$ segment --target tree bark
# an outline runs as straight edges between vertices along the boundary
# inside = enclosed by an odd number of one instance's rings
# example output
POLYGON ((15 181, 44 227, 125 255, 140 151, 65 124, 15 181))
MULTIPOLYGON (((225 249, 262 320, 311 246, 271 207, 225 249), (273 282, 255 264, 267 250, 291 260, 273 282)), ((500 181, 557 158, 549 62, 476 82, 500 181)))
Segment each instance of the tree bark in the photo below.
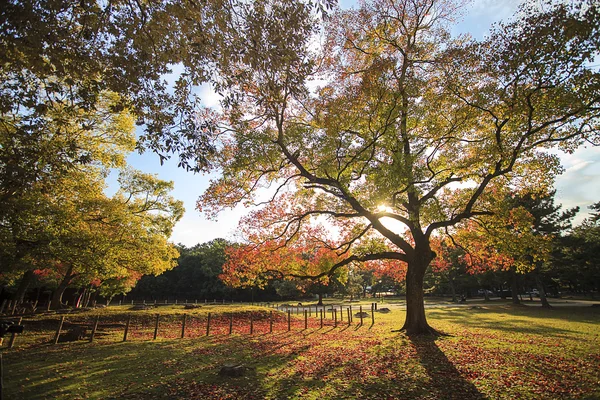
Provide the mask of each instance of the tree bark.
POLYGON ((542 307, 545 308, 551 308, 551 306, 547 299, 546 293, 545 290, 543 283, 540 278, 538 272, 537 274, 537 270, 534 274, 536 283, 538 289, 542 307))
POLYGON ((323 294, 319 292, 318 295, 318 301, 317 305, 322 306, 323 304, 322 297, 323 299, 323 294))
POLYGON ((70 266, 67 271, 63 279, 60 283, 57 288, 52 295, 51 306, 52 309, 59 309, 61 305, 62 301, 62 297, 64 292, 67 288, 71 281, 74 276, 73 272, 73 268, 74 267, 70 266))
POLYGON ((429 326, 426 319, 424 305, 424 301, 423 282, 425 273, 433 254, 431 250, 427 249, 428 253, 432 254, 431 256, 426 256, 417 258, 408 264, 408 268, 406 280, 406 296, 407 306, 405 323, 401 329, 409 335, 414 335, 431 334, 435 335, 439 333, 429 326))
POLYGON ((24 301, 25 295, 29 286, 33 280, 34 276, 33 270, 27 270, 22 277, 17 290, 12 299, 18 304, 23 303, 24 301))

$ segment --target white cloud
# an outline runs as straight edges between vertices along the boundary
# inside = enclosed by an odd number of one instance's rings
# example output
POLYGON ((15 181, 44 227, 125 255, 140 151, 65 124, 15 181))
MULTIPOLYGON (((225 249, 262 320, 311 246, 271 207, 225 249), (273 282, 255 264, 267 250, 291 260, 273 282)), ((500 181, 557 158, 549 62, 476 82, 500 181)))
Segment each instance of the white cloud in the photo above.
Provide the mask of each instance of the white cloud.
POLYGON ((561 163, 565 168, 565 172, 557 178, 555 187, 557 191, 556 196, 556 203, 562 204, 564 208, 568 208, 579 206, 581 210, 575 220, 575 224, 580 223, 584 218, 588 216, 589 211, 588 206, 596 202, 600 201, 600 148, 596 147, 588 147, 579 149, 572 154, 564 154, 560 155, 561 163))

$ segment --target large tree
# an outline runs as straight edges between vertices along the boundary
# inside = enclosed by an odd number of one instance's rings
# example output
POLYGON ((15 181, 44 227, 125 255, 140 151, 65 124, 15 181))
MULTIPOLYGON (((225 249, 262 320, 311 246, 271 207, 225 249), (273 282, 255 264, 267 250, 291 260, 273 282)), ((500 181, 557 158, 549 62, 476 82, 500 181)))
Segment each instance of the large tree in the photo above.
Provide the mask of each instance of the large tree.
POLYGON ((223 171, 199 201, 199 207, 209 215, 240 203, 258 203, 259 188, 274 186, 269 206, 253 215, 262 222, 241 227, 247 238, 260 238, 249 246, 278 243, 273 252, 295 242, 297 237, 308 232, 316 248, 336 252, 339 260, 316 277, 328 275, 354 261, 389 260, 406 269, 407 314, 403 328, 409 333, 435 332, 426 321, 423 299, 423 277, 435 254, 430 245, 433 236, 471 218, 492 213, 488 194, 508 188, 523 193, 533 186, 548 186, 559 169, 558 159, 544 150, 557 146, 570 151, 585 141, 597 140, 600 97, 600 75, 590 66, 597 55, 600 42, 598 3, 591 1, 570 5, 532 2, 522 6, 514 21, 496 26, 482 42, 466 36, 452 38, 447 27, 458 7, 453 1, 425 0, 376 0, 363 3, 355 10, 339 10, 323 24, 323 35, 315 37, 318 15, 304 2, 261 1, 243 6, 227 31, 229 55, 216 64, 224 111, 213 119, 217 126, 216 145, 221 150, 213 162, 223 171), (331 232, 315 234, 308 228, 316 220, 329 224, 331 232), (322 79, 320 89, 308 82, 314 78, 322 79), (321 38, 322 52, 313 49, 321 38))
POLYGON ((32 276, 32 272, 49 253, 49 246, 60 228, 55 222, 60 220, 69 221, 75 216, 67 216, 69 204, 81 196, 100 196, 104 188, 104 179, 110 168, 122 168, 125 164, 125 157, 134 147, 133 121, 126 108, 117 111, 112 108, 120 101, 115 93, 105 92, 100 95, 94 110, 79 109, 75 112, 59 100, 49 101, 44 117, 37 118, 35 130, 21 129, 25 119, 18 115, 0 114, 0 254, 3 273, 18 276, 25 272, 15 300, 21 299, 32 276))
MULTIPOLYGON (((135 281, 145 274, 159 274, 174 267, 178 254, 174 245, 168 242, 173 227, 183 214, 182 203, 172 198, 169 193, 173 186, 172 182, 165 182, 151 175, 129 170, 121 174, 119 181, 121 187, 115 195, 109 198, 102 192, 103 186, 99 192, 86 192, 79 190, 70 199, 59 199, 63 204, 59 209, 64 217, 49 221, 55 230, 49 248, 49 258, 55 265, 53 269, 60 280, 52 299, 52 308, 59 307, 63 293, 70 284, 76 282, 81 286, 87 286, 92 282, 101 287, 104 282, 113 289, 128 290, 124 285, 115 285, 119 281, 135 281)), ((119 293, 107 288, 102 290, 108 297, 119 293)))

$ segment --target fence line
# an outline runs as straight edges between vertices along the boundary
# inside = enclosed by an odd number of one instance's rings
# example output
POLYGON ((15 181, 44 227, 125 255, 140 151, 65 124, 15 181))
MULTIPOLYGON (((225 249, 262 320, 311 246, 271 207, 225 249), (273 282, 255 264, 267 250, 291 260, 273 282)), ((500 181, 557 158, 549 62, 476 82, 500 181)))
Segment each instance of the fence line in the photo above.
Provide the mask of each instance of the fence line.
MULTIPOLYGON (((325 325, 324 321, 327 317, 327 307, 315 307, 314 319, 310 311, 313 307, 306 307, 302 309, 303 317, 291 319, 293 311, 299 312, 299 308, 274 306, 284 311, 277 315, 277 321, 279 326, 287 324, 287 332, 292 331, 292 326, 304 322, 303 326, 304 330, 309 329, 309 324, 314 328, 322 329, 325 325), (291 323, 296 320, 296 324, 291 323)), ((205 336, 224 334, 232 334, 234 330, 234 321, 238 313, 226 313, 218 314, 213 319, 213 313, 209 312, 205 318, 191 314, 189 318, 190 323, 187 329, 194 328, 196 334, 199 327, 194 327, 205 320, 205 336), (217 326, 210 328, 215 321, 217 326), (227 321, 229 326, 227 331, 227 321)), ((150 329, 152 340, 156 340, 159 336, 160 314, 156 314, 154 318, 154 326, 144 327, 144 316, 135 316, 135 324, 139 325, 141 320, 141 327, 135 332, 135 325, 132 325, 132 312, 126 316, 122 339, 123 343, 130 340, 130 334, 139 337, 150 329)), ((242 313, 242 317, 238 319, 243 325, 249 318, 249 329, 245 331, 251 335, 255 334, 257 322, 263 333, 272 333, 278 329, 274 329, 275 315, 270 311, 257 320, 253 312, 242 313)), ((180 328, 180 334, 173 337, 186 338, 186 325, 188 321, 188 314, 183 312, 181 322, 177 324, 176 317, 163 324, 167 336, 180 328), (173 326, 179 324, 179 328, 173 326)), ((91 327, 89 341, 93 342, 99 330, 105 330, 100 321, 102 317, 98 315, 90 322, 83 325, 91 327)), ((65 316, 61 315, 59 322, 51 343, 58 344, 60 339, 64 332, 65 316)), ((338 328, 338 306, 332 306, 330 310, 332 313, 331 322, 327 325, 338 328)), ((347 326, 353 323, 352 306, 345 307, 347 312, 347 326)), ((361 304, 359 311, 360 322, 356 327, 362 327, 364 323, 364 318, 367 313, 363 313, 363 308, 361 304)), ((371 326, 375 325, 375 312, 377 308, 375 304, 371 304, 371 326)), ((8 348, 13 348, 17 334, 13 334, 10 339, 8 348)), ((339 321, 343 327, 343 306, 339 306, 340 317, 339 321)), ((82 324, 75 324, 71 329, 80 328, 82 324)), ((117 333, 119 329, 110 331, 110 333, 117 333)), ((18 325, 23 321, 20 317, 18 325)), ((115 319, 108 317, 111 322, 115 319)), ((199 337, 203 335, 195 335, 199 337)))

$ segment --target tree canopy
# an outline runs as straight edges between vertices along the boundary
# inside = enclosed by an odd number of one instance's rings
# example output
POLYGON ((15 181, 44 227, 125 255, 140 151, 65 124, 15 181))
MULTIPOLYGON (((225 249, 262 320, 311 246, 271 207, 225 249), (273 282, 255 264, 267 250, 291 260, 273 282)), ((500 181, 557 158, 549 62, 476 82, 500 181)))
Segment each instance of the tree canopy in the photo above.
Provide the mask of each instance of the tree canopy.
POLYGON ((313 241, 315 249, 333 252, 339 259, 321 276, 356 261, 386 260, 407 269, 407 317, 404 327, 409 333, 433 332, 426 322, 423 304, 423 276, 435 254, 430 244, 435 236, 450 231, 474 217, 494 214, 494 197, 550 188, 560 168, 558 158, 546 150, 557 147, 570 152, 584 142, 597 142, 600 95, 600 75, 591 65, 599 49, 599 9, 593 1, 569 5, 525 3, 513 21, 497 25, 482 42, 466 36, 451 37, 448 27, 459 7, 459 2, 434 0, 406 1, 375 0, 361 4, 357 10, 339 10, 323 21, 303 2, 264 1, 243 8, 230 35, 241 56, 220 60, 217 69, 225 96, 222 113, 214 113, 215 147, 221 150, 213 159, 223 173, 198 201, 199 208, 209 215, 241 203, 257 203, 258 188, 275 187, 268 205, 253 214, 241 228, 252 249, 278 242, 271 251, 282 252, 296 241, 313 241), (328 231, 310 229, 317 221, 328 225, 328 231), (401 229, 391 228, 386 219, 401 225, 401 229), (320 39, 323 47, 315 51, 314 41, 320 39), (314 89, 314 80, 320 79, 321 86, 314 89), (318 25, 323 29, 315 40, 318 25))

